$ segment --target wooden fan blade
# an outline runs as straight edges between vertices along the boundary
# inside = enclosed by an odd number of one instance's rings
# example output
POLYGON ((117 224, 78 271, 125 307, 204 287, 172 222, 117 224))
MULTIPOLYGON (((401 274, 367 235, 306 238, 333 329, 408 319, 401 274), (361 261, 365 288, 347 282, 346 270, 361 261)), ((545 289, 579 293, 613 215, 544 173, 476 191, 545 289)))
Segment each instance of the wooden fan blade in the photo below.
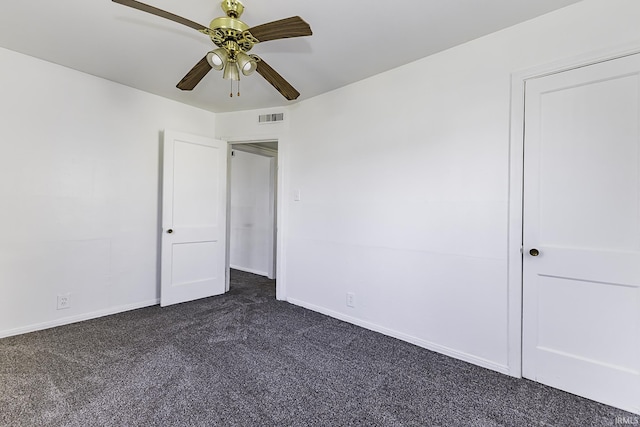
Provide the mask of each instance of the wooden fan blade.
MULTIPOLYGON (((257 65, 256 71, 288 100, 294 100, 298 98, 300 94, 296 89, 262 59, 258 57, 257 65)), ((257 58, 254 54, 253 56, 257 58)))
POLYGON ((184 90, 192 90, 212 68, 212 67, 207 60, 206 56, 198 62, 184 77, 177 85, 177 88, 184 90))
POLYGON ((309 36, 313 34, 311 29, 308 23, 298 16, 287 18, 253 27, 248 30, 258 41, 263 42, 279 39, 305 36, 309 36))
POLYGON ((207 31, 209 28, 195 22, 171 13, 143 3, 133 0, 112 0, 113 2, 146 12, 156 15, 187 26, 200 31, 207 31))

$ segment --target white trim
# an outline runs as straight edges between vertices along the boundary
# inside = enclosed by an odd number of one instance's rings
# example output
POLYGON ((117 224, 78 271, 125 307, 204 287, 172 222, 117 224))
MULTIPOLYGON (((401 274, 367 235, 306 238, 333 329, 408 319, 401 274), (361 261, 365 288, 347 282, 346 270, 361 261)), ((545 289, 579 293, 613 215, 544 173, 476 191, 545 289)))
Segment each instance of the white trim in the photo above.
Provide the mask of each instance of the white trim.
POLYGON ((241 271, 258 275, 268 277, 268 273, 266 272, 248 268, 242 267, 236 265, 230 264, 230 268, 233 269, 241 271))
POLYGON ((288 184, 289 158, 289 141, 287 136, 282 136, 278 141, 278 152, 276 178, 277 187, 276 226, 276 269, 275 273, 276 277, 276 300, 286 301, 287 297, 286 266, 287 244, 288 204, 285 195, 289 194, 288 184))
POLYGON ((507 331, 508 344, 507 349, 507 354, 509 369, 509 375, 520 378, 522 374, 522 238, 523 213, 522 209, 523 199, 524 118, 524 90, 525 82, 524 77, 512 75, 511 86, 511 104, 509 181, 508 244, 507 259, 508 285, 507 292, 508 296, 507 331))
POLYGON ((522 254, 523 200, 524 123, 525 117, 524 103, 525 99, 525 86, 527 80, 561 72, 640 53, 640 40, 616 47, 589 53, 512 73, 511 78, 511 85, 509 171, 508 253, 508 374, 515 377, 522 377, 522 254))
POLYGON ((226 222, 225 229, 226 227, 225 262, 225 268, 224 272, 225 276, 225 293, 230 291, 230 253, 231 231, 230 221, 231 215, 231 161, 233 152, 231 144, 228 140, 224 140, 227 142, 227 166, 226 189, 226 222))
POLYGON ((542 77, 547 75, 554 74, 586 66, 640 53, 640 39, 631 43, 627 43, 622 45, 590 52, 545 64, 525 69, 516 71, 512 73, 512 83, 514 77, 518 78, 523 81, 532 78, 542 77))
POLYGON ((301 301, 293 298, 288 298, 287 301, 292 304, 338 319, 375 332, 401 340, 425 349, 432 351, 488 369, 504 374, 509 374, 509 367, 495 362, 437 344, 372 323, 328 309, 301 301))
POLYGON ((152 306, 159 305, 161 299, 157 298, 152 300, 119 306, 73 316, 66 317, 52 321, 40 323, 18 328, 4 331, 0 331, 0 338, 4 338, 28 333, 79 322, 107 316, 129 311, 152 306))
MULTIPOLYGON (((275 158, 277 159, 278 150, 270 149, 270 148, 254 146, 255 142, 237 142, 235 143, 230 143, 232 150, 244 152, 254 154, 265 157, 275 158)), ((278 142, 277 141, 267 141, 270 142, 278 142)))
MULTIPOLYGON (((226 141, 230 144, 254 144, 268 142, 278 142, 282 137, 275 136, 273 137, 262 137, 258 138, 244 137, 229 137, 227 138, 223 137, 219 137, 226 141)), ((280 149, 280 145, 278 148, 280 149)))

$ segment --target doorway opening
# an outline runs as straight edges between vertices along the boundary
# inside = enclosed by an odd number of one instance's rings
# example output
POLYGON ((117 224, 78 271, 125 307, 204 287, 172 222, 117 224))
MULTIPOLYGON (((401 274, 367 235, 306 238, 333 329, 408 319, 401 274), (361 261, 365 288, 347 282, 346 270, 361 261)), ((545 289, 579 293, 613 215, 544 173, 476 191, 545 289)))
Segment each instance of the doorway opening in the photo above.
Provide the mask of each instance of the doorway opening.
POLYGON ((278 143, 275 139, 268 141, 230 142, 228 153, 228 180, 227 251, 227 277, 230 277, 231 269, 260 276, 270 279, 277 279, 277 215, 278 197, 277 193, 278 181, 278 143))

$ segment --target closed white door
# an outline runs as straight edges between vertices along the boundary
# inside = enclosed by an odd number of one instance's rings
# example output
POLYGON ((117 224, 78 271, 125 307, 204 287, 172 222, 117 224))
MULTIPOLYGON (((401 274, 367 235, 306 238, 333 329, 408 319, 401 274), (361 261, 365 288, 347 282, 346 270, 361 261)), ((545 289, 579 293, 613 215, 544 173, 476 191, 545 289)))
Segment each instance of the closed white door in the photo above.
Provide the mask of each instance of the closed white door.
POLYGON ((163 306, 221 294, 226 290, 225 272, 226 254, 226 210, 227 144, 223 141, 197 136, 165 131, 164 138, 162 237, 161 270, 161 305, 163 306))
POLYGON ((523 375, 528 378, 582 396, 640 414, 640 55, 634 55, 531 80, 526 83, 525 128, 523 326, 523 375))

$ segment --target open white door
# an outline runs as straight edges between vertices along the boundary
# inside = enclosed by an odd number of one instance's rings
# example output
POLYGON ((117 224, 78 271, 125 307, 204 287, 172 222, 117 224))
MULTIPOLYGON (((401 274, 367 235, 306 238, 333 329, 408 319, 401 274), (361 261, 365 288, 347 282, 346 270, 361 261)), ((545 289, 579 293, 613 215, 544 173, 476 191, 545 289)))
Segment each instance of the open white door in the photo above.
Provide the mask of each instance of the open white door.
POLYGON ((640 54, 530 80, 526 86, 524 207, 523 322, 523 377, 636 413, 640 413, 640 54))
POLYGON ((168 131, 164 132, 163 192, 161 274, 161 307, 173 304, 225 293, 226 233, 226 211, 227 143, 218 140, 168 131))

